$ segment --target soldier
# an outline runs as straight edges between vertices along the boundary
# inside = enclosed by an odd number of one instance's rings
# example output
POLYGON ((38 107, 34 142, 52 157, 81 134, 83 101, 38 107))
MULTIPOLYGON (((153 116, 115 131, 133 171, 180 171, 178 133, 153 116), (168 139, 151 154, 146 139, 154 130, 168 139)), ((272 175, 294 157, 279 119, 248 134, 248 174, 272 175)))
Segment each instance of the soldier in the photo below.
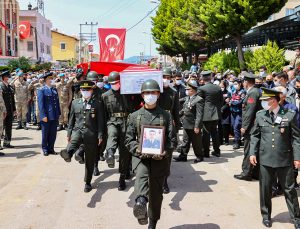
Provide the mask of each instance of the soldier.
POLYGON ((256 76, 251 73, 244 72, 244 87, 247 93, 244 99, 242 107, 242 124, 241 133, 244 138, 244 158, 242 164, 242 174, 234 175, 234 179, 235 178, 240 180, 251 181, 253 177, 254 179, 258 179, 258 167, 252 167, 249 161, 250 151, 250 140, 251 132, 253 127, 256 114, 261 108, 259 101, 260 95, 260 90, 255 87, 255 80, 256 76))
POLYGON ((70 81, 66 82, 65 77, 65 73, 61 73, 57 76, 59 77, 59 82, 56 83, 55 86, 57 90, 59 98, 61 114, 59 118, 59 126, 57 130, 59 131, 63 130, 67 127, 69 111, 69 106, 71 105, 72 99, 72 90, 71 83, 70 81))
POLYGON ((39 74, 38 77, 38 79, 31 82, 28 87, 29 91, 33 91, 34 95, 33 97, 35 113, 36 117, 37 125, 38 125, 37 130, 41 130, 40 120, 39 113, 37 97, 38 91, 41 87, 43 87, 44 82, 43 75, 44 74, 39 74))
POLYGON ((182 109, 180 113, 183 117, 182 116, 183 128, 187 136, 187 140, 181 146, 180 155, 173 158, 177 161, 187 161, 187 155, 189 151, 191 142, 192 143, 193 149, 196 156, 195 163, 203 161, 202 138, 201 132, 203 124, 204 101, 201 97, 197 95, 197 91, 198 85, 196 81, 190 81, 187 83, 186 92, 187 96, 182 109))
POLYGON ((209 152, 210 154, 210 136, 212 140, 214 152, 211 154, 217 157, 220 157, 220 148, 219 137, 217 129, 218 121, 222 118, 221 113, 221 109, 223 102, 223 95, 220 87, 211 83, 211 71, 202 71, 201 75, 205 84, 204 86, 199 87, 198 92, 199 96, 204 99, 204 103, 203 128, 203 139, 204 157, 210 157, 209 152))
POLYGON ((76 99, 81 98, 82 94, 81 96, 80 89, 80 83, 84 78, 85 77, 84 74, 83 70, 80 67, 77 71, 76 77, 74 78, 70 78, 68 82, 68 84, 72 85, 72 88, 73 100, 76 99))
POLYGON ((30 98, 30 94, 28 88, 29 84, 24 80, 24 73, 20 70, 14 80, 9 84, 12 85, 15 91, 15 99, 17 115, 18 125, 15 130, 22 129, 23 129, 23 125, 25 130, 28 130, 28 126, 26 124, 26 115, 28 111, 28 105, 30 98))
POLYGON ((291 61, 290 65, 294 68, 295 68, 295 69, 300 67, 300 47, 297 47, 295 50, 296 54, 295 58, 291 61))
POLYGON ((105 116, 107 124, 108 134, 106 150, 106 161, 109 168, 114 168, 115 164, 115 154, 117 149, 119 148, 119 171, 120 175, 118 191, 126 190, 126 184, 125 179, 130 179, 130 167, 131 157, 130 153, 125 146, 124 142, 126 130, 126 126, 127 120, 128 115, 134 111, 135 107, 135 102, 133 97, 129 95, 121 95, 120 90, 120 76, 118 72, 111 72, 109 76, 108 81, 111 85, 111 89, 102 95, 103 102, 104 106, 105 116))
MULTIPOLYGON (((172 74, 172 70, 169 68, 164 68, 163 71, 163 92, 160 96, 160 98, 158 102, 160 107, 166 111, 170 113, 173 120, 175 134, 176 132, 177 134, 181 126, 179 114, 180 109, 179 102, 179 96, 176 90, 172 87, 170 87, 170 81, 172 74)), ((169 193, 170 191, 167 180, 168 176, 167 177, 165 183, 163 187, 163 190, 165 194, 169 193)), ((178 144, 176 136, 174 140, 173 140, 176 148, 178 144)), ((171 167, 172 156, 168 158, 169 160, 170 165, 171 167)))
POLYGON ((174 134, 172 120, 170 113, 159 107, 157 100, 160 95, 160 88, 157 82, 153 80, 146 80, 141 86, 142 96, 145 102, 145 106, 132 114, 128 118, 127 129, 125 143, 128 149, 133 154, 132 164, 136 175, 134 191, 136 196, 135 203, 133 210, 134 215, 138 220, 139 224, 144 225, 148 223, 148 215, 150 220, 148 229, 155 229, 157 222, 160 218, 162 201, 163 199, 163 185, 169 173, 170 165, 168 157, 171 157, 174 148, 173 145, 174 134), (143 125, 160 126, 165 126, 165 134, 164 151, 163 155, 158 155, 152 156, 141 153, 140 146, 140 138, 141 130, 143 125), (149 202, 148 213, 147 212, 147 202, 149 202))
POLYGON ((45 86, 41 87, 38 91, 37 99, 38 103, 38 108, 40 113, 40 117, 42 130, 42 149, 44 156, 48 156, 50 154, 57 154, 54 150, 54 146, 56 139, 58 120, 60 115, 61 115, 59 103, 58 93, 56 89, 52 87, 52 73, 45 73, 43 77, 45 82, 45 86))
POLYGON ((8 82, 9 82, 10 75, 9 71, 6 71, 1 74, 2 80, 3 81, 1 85, 3 98, 5 103, 7 114, 4 120, 4 127, 5 131, 3 147, 8 148, 13 148, 15 147, 10 144, 11 141, 12 133, 12 124, 14 116, 16 112, 15 102, 14 95, 14 91, 12 87, 8 82))
POLYGON ((260 163, 260 180, 259 184, 260 194, 260 206, 263 219, 263 224, 267 227, 271 227, 272 223, 271 218, 272 204, 271 200, 272 196, 272 185, 276 172, 280 183, 284 190, 285 197, 289 212, 296 229, 300 229, 300 213, 297 195, 294 185, 293 165, 298 169, 300 166, 300 130, 297 124, 297 117, 295 112, 291 110, 285 109, 279 105, 280 98, 279 96, 280 92, 272 89, 262 88, 263 90, 262 100, 261 104, 264 110, 257 112, 255 122, 251 136, 250 157, 250 161, 253 166, 257 166, 258 156, 260 163))
POLYGON ((183 106, 183 104, 185 101, 186 94, 186 90, 184 84, 182 80, 182 73, 178 71, 175 74, 175 84, 174 88, 175 88, 178 94, 180 103, 179 110, 182 110, 183 106))
POLYGON ((85 185, 84 192, 90 192, 92 189, 91 182, 93 174, 95 161, 96 161, 97 153, 96 148, 102 143, 102 139, 104 128, 104 122, 103 111, 101 105, 97 100, 92 98, 93 90, 94 83, 90 81, 81 81, 80 86, 80 90, 83 98, 76 99, 72 102, 67 135, 69 144, 66 150, 62 150, 60 154, 63 159, 67 162, 71 162, 72 157, 79 147, 83 144, 85 155, 85 176, 84 180, 86 184, 85 185))
MULTIPOLYGON (((5 103, 3 99, 3 96, 0 96, 0 135, 2 135, 3 131, 3 122, 7 114, 6 109, 5 103)), ((1 139, 0 141, 0 150, 4 149, 1 146, 1 139)), ((5 154, 1 152, 0 151, 0 156, 4 156, 5 154)), ((1 95, 2 93, 2 91, 0 91, 1 95)), ((0 89, 1 90, 2 90, 1 86, 0 89)))

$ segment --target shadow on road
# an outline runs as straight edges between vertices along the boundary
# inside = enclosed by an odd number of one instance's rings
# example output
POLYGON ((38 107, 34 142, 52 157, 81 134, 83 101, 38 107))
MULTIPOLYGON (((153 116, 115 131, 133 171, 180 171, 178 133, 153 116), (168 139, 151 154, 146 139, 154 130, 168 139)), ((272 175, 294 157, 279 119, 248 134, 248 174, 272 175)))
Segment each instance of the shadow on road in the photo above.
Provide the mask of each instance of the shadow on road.
POLYGON ((273 217, 273 222, 286 223, 292 223, 289 212, 284 212, 282 213, 281 213, 273 217))
POLYGON ((206 224, 188 224, 172 227, 169 229, 220 229, 220 226, 216 224, 210 223, 206 224))
POLYGON ((33 151, 22 151, 24 152, 16 153, 6 153, 4 157, 16 157, 17 159, 21 159, 26 158, 33 157, 39 154, 40 154, 40 153, 33 151))
POLYGON ((14 137, 13 136, 12 141, 16 141, 27 140, 33 140, 33 138, 25 137, 14 137))
POLYGON ((41 146, 41 144, 31 144, 27 145, 15 145, 15 148, 19 149, 20 147, 20 149, 31 148, 40 148, 41 146))

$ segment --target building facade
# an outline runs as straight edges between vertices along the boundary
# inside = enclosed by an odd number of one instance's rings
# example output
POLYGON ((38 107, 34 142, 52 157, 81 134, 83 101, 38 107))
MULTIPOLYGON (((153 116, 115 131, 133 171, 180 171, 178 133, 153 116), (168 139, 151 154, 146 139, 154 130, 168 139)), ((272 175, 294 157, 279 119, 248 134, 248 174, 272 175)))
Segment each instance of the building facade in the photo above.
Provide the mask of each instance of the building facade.
POLYGON ((30 36, 26 39, 20 41, 20 51, 19 56, 23 56, 31 58, 33 61, 42 62, 52 62, 52 52, 51 54, 52 40, 51 33, 52 25, 51 21, 42 16, 38 11, 32 10, 30 6, 27 10, 20 10, 20 22, 25 21, 30 21, 31 27, 30 36))
POLYGON ((0 56, 7 56, 11 57, 18 56, 19 54, 19 33, 18 29, 19 23, 19 6, 18 1, 14 0, 0 0, 0 21, 1 19, 0 25, 1 23, 0 30, 0 56))

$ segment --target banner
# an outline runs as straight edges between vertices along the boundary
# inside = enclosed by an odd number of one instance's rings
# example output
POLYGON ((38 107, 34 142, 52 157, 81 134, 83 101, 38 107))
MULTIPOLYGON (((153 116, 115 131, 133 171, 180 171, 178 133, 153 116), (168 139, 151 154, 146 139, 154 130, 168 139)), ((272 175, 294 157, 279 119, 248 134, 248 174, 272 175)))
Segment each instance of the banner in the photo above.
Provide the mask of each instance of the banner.
POLYGON ((100 28, 98 29, 100 48, 100 62, 110 62, 120 60, 124 60, 125 43, 126 33, 126 29, 100 28))
POLYGON ((21 21, 19 27, 19 31, 20 39, 26 39, 30 37, 31 27, 31 25, 29 21, 21 21))

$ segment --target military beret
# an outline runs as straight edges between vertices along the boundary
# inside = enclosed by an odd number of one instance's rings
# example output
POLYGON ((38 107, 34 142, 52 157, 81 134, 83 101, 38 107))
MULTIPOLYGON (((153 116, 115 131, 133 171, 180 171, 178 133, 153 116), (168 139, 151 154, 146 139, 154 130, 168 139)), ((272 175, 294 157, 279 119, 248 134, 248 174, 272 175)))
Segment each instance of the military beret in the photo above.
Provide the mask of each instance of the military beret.
POLYGON ((61 73, 57 76, 60 77, 65 77, 65 73, 61 73))
POLYGON ((261 100, 265 100, 270 99, 270 98, 279 96, 282 92, 278 91, 278 90, 266 88, 262 87, 261 89, 262 91, 262 95, 260 99, 261 100))
POLYGON ((5 71, 0 74, 2 78, 5 77, 10 77, 10 72, 9 71, 5 71))
POLYGON ((20 76, 22 77, 24 75, 23 71, 18 71, 17 76, 21 77, 20 76))
POLYGON ((84 80, 80 82, 80 88, 83 89, 90 89, 96 84, 92 81, 86 80, 84 80))
POLYGON ((210 77, 212 73, 212 71, 203 71, 199 74, 201 74, 201 76, 205 78, 206 77, 210 77))

